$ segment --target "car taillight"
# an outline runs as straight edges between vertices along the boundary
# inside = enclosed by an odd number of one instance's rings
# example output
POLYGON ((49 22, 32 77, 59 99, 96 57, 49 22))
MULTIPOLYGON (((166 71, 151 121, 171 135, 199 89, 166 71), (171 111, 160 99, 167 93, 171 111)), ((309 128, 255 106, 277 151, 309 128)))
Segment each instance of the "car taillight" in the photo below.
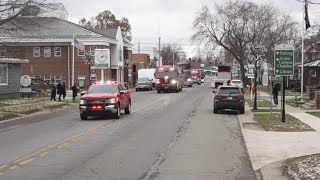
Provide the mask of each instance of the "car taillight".
POLYGON ((234 96, 237 97, 235 98, 242 100, 244 100, 244 95, 240 94, 238 94, 234 96))
POLYGON ((224 97, 224 95, 222 94, 216 94, 215 97, 215 99, 223 99, 224 97))
POLYGON ((160 83, 160 79, 156 79, 155 83, 159 84, 160 83))

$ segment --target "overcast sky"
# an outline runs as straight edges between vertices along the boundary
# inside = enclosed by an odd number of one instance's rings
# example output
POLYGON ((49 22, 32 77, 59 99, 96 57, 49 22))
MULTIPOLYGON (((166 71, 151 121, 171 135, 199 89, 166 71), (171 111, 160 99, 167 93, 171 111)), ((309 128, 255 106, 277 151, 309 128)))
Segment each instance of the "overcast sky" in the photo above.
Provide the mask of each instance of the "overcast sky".
MULTIPOLYGON (((118 18, 127 17, 132 27, 134 50, 138 48, 137 43, 141 42, 141 51, 147 52, 151 53, 152 46, 156 47, 157 45, 159 34, 161 37, 162 43, 177 43, 183 45, 190 51, 190 38, 193 34, 192 23, 197 13, 200 9, 202 5, 208 5, 209 7, 213 7, 215 3, 222 3, 226 0, 89 0, 61 0, 64 4, 69 14, 69 20, 72 22, 77 23, 82 17, 89 18, 105 10, 110 10, 118 18)), ((298 2, 297 0, 265 0, 262 2, 266 2, 276 6, 280 9, 289 14, 301 22, 302 18, 303 4, 298 2)), ((320 5, 309 5, 310 13, 309 17, 312 22, 318 20, 320 16, 320 5)), ((250 0, 262 3, 260 2, 263 0, 250 0)), ((313 0, 316 2, 320 2, 320 0, 313 0)))

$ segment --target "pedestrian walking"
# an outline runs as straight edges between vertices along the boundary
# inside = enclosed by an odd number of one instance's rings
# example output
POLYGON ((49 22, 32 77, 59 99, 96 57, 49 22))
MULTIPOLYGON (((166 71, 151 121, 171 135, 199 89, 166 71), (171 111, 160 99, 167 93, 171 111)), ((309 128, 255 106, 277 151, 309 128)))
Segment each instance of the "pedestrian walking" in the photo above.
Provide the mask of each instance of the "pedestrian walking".
POLYGON ((272 91, 273 97, 273 101, 274 105, 276 105, 277 107, 278 103, 278 93, 280 89, 280 84, 279 83, 275 83, 273 86, 272 91))
POLYGON ((66 85, 64 81, 62 85, 62 90, 63 100, 65 100, 66 96, 66 85))
POLYGON ((60 80, 57 86, 57 93, 59 96, 59 101, 61 101, 61 97, 63 93, 62 84, 61 86, 60 80))
POLYGON ((52 100, 56 101, 56 87, 54 83, 54 81, 51 85, 51 102, 52 100))
POLYGON ((74 102, 77 95, 78 89, 75 83, 72 87, 72 94, 73 100, 74 102))

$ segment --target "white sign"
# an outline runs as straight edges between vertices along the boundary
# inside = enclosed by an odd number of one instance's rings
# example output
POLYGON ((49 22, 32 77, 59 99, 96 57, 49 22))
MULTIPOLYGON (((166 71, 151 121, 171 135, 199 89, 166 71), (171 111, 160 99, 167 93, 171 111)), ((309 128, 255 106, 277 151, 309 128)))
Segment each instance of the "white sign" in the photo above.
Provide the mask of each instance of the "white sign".
POLYGON ((31 85, 31 77, 27 75, 23 75, 20 79, 20 82, 23 87, 27 87, 31 85))
POLYGON ((27 88, 23 87, 25 88, 20 88, 20 92, 23 93, 30 93, 32 91, 31 88, 27 88))
POLYGON ((110 50, 108 49, 95 49, 95 69, 110 69, 110 62, 111 64, 110 57, 110 50))
POLYGON ((255 66, 254 64, 247 64, 249 65, 245 65, 245 67, 244 67, 246 71, 245 76, 249 78, 254 78, 254 74, 255 66))

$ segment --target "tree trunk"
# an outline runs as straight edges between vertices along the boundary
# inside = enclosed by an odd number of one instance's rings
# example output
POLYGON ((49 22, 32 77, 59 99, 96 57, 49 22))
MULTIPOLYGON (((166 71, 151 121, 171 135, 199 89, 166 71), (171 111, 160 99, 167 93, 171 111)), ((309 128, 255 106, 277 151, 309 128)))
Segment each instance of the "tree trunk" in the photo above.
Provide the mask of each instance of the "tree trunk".
POLYGON ((239 63, 240 67, 241 77, 243 84, 244 88, 245 86, 248 82, 247 83, 247 78, 245 77, 245 73, 246 71, 244 67, 244 63, 242 62, 239 63))

